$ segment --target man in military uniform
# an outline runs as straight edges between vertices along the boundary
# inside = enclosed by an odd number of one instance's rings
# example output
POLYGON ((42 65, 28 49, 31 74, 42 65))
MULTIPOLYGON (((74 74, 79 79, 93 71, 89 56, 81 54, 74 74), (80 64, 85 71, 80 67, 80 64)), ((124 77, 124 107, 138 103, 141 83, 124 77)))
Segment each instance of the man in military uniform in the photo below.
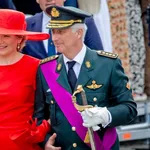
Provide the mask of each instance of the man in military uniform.
POLYGON ((52 29, 53 38, 52 39, 59 53, 63 53, 59 56, 53 56, 42 60, 37 73, 37 81, 34 117, 38 118, 39 125, 42 121, 41 120, 50 118, 51 126, 51 131, 48 133, 44 142, 45 146, 45 150, 54 150, 52 149, 61 150, 70 150, 75 148, 77 150, 87 150, 94 149, 93 146, 97 150, 119 150, 119 143, 116 132, 115 127, 121 125, 129 124, 137 115, 136 105, 133 99, 131 90, 128 79, 123 70, 120 60, 116 54, 109 53, 102 51, 94 51, 85 46, 83 42, 86 31, 86 26, 84 23, 85 18, 91 15, 79 9, 71 7, 64 7, 52 6, 46 9, 47 14, 51 16, 51 19, 48 27, 52 29))

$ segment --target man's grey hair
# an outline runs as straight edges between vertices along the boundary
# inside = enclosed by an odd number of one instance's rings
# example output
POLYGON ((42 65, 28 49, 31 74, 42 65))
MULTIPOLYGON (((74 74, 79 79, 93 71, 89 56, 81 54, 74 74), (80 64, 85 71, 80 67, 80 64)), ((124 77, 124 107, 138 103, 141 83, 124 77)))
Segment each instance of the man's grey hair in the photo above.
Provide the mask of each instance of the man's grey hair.
POLYGON ((87 31, 87 27, 86 24, 82 23, 76 23, 78 24, 74 24, 72 27, 71 25, 72 32, 76 32, 78 29, 83 29, 83 32, 82 41, 84 41, 85 35, 87 31))

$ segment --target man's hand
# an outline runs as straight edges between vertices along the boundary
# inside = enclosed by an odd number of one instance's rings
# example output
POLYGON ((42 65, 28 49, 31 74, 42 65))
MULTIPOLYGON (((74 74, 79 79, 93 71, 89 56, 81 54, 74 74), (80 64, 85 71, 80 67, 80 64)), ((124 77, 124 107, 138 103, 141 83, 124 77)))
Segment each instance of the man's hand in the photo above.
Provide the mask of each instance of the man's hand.
POLYGON ((97 125, 101 124, 104 128, 105 127, 110 123, 110 116, 108 115, 111 115, 107 109, 106 107, 94 107, 92 108, 86 109, 85 111, 81 112, 81 114, 83 121, 83 126, 87 127, 91 127, 95 128, 95 132, 98 128, 97 127, 97 125))
POLYGON ((45 149, 43 150, 61 150, 61 147, 56 147, 52 145, 54 145, 56 136, 57 136, 55 132, 48 140, 45 146, 45 149))

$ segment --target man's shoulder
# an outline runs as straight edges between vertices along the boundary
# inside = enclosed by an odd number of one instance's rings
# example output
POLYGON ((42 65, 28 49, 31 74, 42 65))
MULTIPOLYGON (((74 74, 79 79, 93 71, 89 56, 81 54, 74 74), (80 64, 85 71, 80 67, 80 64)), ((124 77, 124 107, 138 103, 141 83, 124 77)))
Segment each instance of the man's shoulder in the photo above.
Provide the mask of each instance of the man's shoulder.
POLYGON ((113 53, 100 50, 98 51, 96 51, 99 57, 100 56, 116 59, 117 57, 118 59, 118 54, 113 53))
POLYGON ((93 16, 89 17, 88 16, 85 20, 85 23, 88 27, 88 25, 95 24, 93 16))
POLYGON ((49 62, 58 58, 60 56, 58 55, 55 55, 48 57, 41 60, 40 63, 41 64, 43 64, 49 62))
POLYGON ((42 11, 41 13, 37 13, 34 15, 26 18, 27 23, 28 23, 38 18, 41 18, 42 16, 42 11))

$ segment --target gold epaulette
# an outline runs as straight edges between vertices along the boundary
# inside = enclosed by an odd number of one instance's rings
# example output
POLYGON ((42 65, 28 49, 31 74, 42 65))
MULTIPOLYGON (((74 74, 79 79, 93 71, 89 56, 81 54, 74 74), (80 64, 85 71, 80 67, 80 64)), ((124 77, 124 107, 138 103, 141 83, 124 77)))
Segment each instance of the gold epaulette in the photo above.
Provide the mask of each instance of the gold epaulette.
POLYGON ((55 55, 51 56, 41 60, 40 63, 41 64, 45 63, 52 60, 56 59, 60 56, 58 55, 55 55))
POLYGON ((99 55, 112 58, 117 58, 118 56, 118 54, 116 54, 112 53, 99 50, 98 52, 97 50, 98 55, 99 55))

